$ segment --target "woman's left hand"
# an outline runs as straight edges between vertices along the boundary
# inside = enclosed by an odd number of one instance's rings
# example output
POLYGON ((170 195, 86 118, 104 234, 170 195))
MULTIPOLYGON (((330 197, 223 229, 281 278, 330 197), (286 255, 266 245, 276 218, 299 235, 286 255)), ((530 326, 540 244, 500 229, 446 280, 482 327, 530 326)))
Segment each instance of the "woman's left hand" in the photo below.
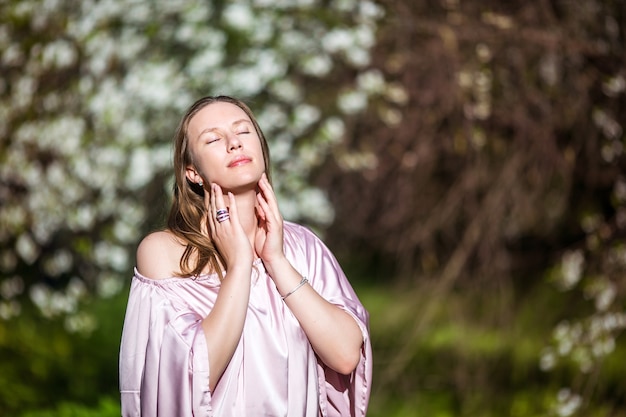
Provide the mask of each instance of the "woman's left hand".
POLYGON ((259 191, 257 194, 257 202, 256 209, 259 222, 255 239, 255 249, 257 253, 266 264, 271 264, 284 258, 283 243, 283 219, 278 207, 277 201, 272 187, 264 172, 259 182, 259 191))
POLYGON ((258 227, 255 239, 255 250, 262 260, 280 295, 289 297, 283 299, 299 322, 316 353, 327 366, 342 374, 349 374, 353 372, 360 360, 363 337, 360 329, 354 318, 337 306, 328 302, 310 284, 302 287, 303 277, 290 263, 283 250, 283 219, 279 211, 275 194, 266 176, 264 174, 258 183, 257 206, 258 227), (293 296, 294 289, 301 287, 293 296))

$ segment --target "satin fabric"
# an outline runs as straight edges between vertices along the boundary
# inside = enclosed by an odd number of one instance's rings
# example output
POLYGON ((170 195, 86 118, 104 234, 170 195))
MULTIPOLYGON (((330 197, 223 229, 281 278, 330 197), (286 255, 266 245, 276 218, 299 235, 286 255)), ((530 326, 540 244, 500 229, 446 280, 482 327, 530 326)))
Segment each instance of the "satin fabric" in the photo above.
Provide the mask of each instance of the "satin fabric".
POLYGON ((371 388, 372 362, 368 313, 360 302, 332 253, 309 229, 293 223, 284 222, 285 254, 292 264, 325 299, 341 308, 353 317, 360 327, 364 341, 358 366, 351 375, 342 375, 325 366, 317 357, 297 320, 282 299, 260 260, 254 261, 248 310, 242 336, 231 360, 213 391, 209 391, 209 365, 205 334, 201 326, 202 319, 208 315, 215 302, 221 284, 216 274, 188 278, 172 278, 153 280, 140 274, 136 269, 131 286, 122 336, 119 361, 122 416, 164 417, 271 416, 307 417, 320 416, 365 416, 371 388))

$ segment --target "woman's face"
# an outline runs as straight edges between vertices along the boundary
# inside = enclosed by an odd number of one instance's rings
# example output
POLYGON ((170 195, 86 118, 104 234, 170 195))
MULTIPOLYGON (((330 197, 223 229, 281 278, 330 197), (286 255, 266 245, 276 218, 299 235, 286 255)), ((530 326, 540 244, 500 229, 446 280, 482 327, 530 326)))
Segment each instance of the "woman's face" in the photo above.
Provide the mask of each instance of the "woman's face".
POLYGON ((215 183, 221 186, 223 190, 236 192, 251 188, 255 188, 265 168, 260 139, 251 120, 244 110, 233 104, 226 102, 214 102, 201 109, 190 119, 187 130, 187 136, 193 163, 187 167, 186 176, 191 181, 198 184, 201 180, 204 184, 215 183))

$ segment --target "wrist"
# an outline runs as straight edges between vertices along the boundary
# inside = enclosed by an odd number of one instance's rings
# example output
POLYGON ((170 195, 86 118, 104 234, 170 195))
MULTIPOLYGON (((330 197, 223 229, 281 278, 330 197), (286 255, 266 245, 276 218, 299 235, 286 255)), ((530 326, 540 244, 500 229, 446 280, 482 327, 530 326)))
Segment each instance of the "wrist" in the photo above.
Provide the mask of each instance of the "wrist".
POLYGON ((303 277, 299 284, 286 294, 282 296, 282 301, 286 300, 289 296, 293 294, 300 289, 300 288, 308 283, 308 279, 305 277, 303 277))
POLYGON ((225 276, 236 276, 249 277, 252 272, 252 262, 248 263, 239 262, 241 263, 235 263, 232 265, 227 265, 226 270, 225 276))
POLYGON ((284 255, 270 260, 266 259, 262 259, 266 270, 269 272, 270 276, 275 277, 282 275, 284 275, 284 272, 293 269, 292 265, 284 255))

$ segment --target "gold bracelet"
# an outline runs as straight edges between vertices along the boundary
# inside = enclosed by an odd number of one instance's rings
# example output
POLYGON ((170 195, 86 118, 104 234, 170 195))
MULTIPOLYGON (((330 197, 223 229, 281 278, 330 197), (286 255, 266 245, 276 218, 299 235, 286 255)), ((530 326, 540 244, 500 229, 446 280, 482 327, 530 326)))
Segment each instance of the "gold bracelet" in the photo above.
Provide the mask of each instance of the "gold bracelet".
POLYGON ((303 277, 299 284, 292 290, 286 294, 287 295, 282 296, 282 300, 284 300, 289 296, 294 293, 300 288, 308 282, 308 279, 305 277, 303 277))

